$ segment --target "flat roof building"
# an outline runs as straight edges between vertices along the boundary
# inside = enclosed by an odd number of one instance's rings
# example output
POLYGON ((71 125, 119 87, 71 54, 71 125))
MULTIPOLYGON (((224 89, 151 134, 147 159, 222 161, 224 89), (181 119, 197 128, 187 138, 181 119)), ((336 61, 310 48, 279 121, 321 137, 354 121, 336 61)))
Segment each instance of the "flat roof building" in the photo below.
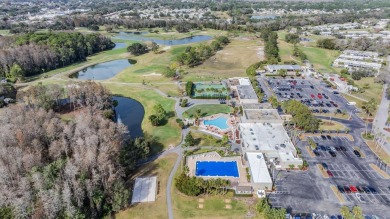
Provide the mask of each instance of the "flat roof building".
POLYGON ((271 190, 272 188, 272 180, 270 175, 268 169, 265 158, 263 154, 258 152, 247 152, 246 154, 246 158, 249 164, 249 168, 251 176, 252 185, 255 190, 261 189, 262 190, 271 190))
POLYGON ((253 123, 257 122, 261 123, 262 122, 268 122, 281 123, 283 122, 277 110, 275 109, 246 109, 244 108, 243 112, 243 116, 241 117, 241 121, 244 123, 255 122, 253 123))
POLYGON ((253 85, 238 85, 237 87, 236 85, 237 91, 237 95, 240 102, 241 103, 258 103, 258 99, 257 95, 252 86, 253 85))
POLYGON ((267 65, 266 68, 267 71, 271 73, 276 73, 280 70, 285 70, 289 73, 298 71, 302 71, 302 67, 298 65, 267 65))
POLYGON ((296 167, 303 164, 303 161, 297 155, 295 147, 291 141, 284 128, 282 120, 281 122, 273 123, 266 122, 262 122, 240 123, 239 126, 240 135, 242 151, 244 152, 259 152, 264 153, 267 158, 275 163, 276 168, 285 169, 290 167, 288 166, 292 164, 296 167))

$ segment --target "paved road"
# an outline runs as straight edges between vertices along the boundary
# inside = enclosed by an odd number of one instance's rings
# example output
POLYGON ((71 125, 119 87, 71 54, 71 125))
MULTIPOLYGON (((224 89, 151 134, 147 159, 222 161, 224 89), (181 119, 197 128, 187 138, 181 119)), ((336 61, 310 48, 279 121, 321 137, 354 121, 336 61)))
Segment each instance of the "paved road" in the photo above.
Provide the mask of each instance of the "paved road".
MULTIPOLYGON (((383 88, 383 90, 382 99, 379 107, 374 120, 373 123, 374 130, 380 132, 378 133, 382 133, 385 138, 388 137, 390 137, 390 132, 385 131, 384 128, 387 128, 386 124, 388 116, 389 106, 390 102, 386 97, 386 91, 387 85, 385 84, 383 88)), ((385 142, 383 146, 383 148, 386 152, 390 154, 390 144, 387 142, 385 142)))

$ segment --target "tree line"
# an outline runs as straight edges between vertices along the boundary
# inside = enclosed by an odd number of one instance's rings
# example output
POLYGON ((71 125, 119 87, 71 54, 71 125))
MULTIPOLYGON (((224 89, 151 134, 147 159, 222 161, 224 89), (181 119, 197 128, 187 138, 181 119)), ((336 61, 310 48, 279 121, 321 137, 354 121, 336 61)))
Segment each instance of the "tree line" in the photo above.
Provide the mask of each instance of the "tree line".
POLYGON ((31 76, 46 72, 57 68, 66 66, 76 62, 86 60, 87 56, 109 49, 113 48, 115 45, 110 39, 99 34, 83 34, 76 32, 60 32, 56 33, 52 32, 46 33, 38 33, 26 34, 15 37, 0 37, 0 76, 12 79, 22 79, 26 76, 31 76))
POLYGON ((341 51, 349 49, 350 50, 366 51, 370 51, 377 52, 382 55, 389 55, 390 53, 390 43, 380 38, 374 40, 366 37, 360 37, 362 38, 350 39, 328 39, 330 38, 321 39, 317 40, 316 45, 317 43, 317 47, 334 50, 341 50, 341 51))
POLYGON ((224 47, 226 45, 230 42, 228 37, 224 36, 218 36, 208 45, 204 44, 194 47, 188 46, 184 52, 180 54, 176 57, 177 62, 182 65, 186 65, 190 67, 193 67, 200 64, 209 58, 224 47))
POLYGON ((226 194, 230 185, 230 181, 229 180, 221 179, 222 178, 210 179, 206 180, 200 177, 196 177, 194 176, 190 177, 188 174, 188 167, 186 166, 184 171, 178 176, 175 179, 175 185, 178 190, 184 194, 191 196, 197 196, 203 194, 226 194))
POLYGON ((275 32, 270 29, 265 29, 261 31, 261 35, 260 35, 263 40, 265 44, 264 49, 265 56, 267 60, 268 63, 277 63, 281 61, 281 59, 279 55, 279 49, 277 43, 278 36, 276 32, 275 32))
POLYGON ((20 104, 11 106, 5 109, 4 114, 0 119, 0 127, 2 135, 0 141, 0 212, 8 218, 102 218, 127 206, 131 193, 126 182, 134 171, 137 161, 147 156, 149 152, 150 142, 144 139, 131 140, 126 126, 114 122, 110 119, 105 118, 103 112, 105 108, 112 104, 110 93, 100 85, 90 82, 70 85, 65 89, 77 89, 79 95, 75 95, 68 90, 72 105, 79 106, 74 118, 68 121, 61 119, 60 115, 52 110, 47 110, 34 102, 42 98, 46 98, 47 92, 42 97, 38 94, 25 100, 26 105, 20 104))

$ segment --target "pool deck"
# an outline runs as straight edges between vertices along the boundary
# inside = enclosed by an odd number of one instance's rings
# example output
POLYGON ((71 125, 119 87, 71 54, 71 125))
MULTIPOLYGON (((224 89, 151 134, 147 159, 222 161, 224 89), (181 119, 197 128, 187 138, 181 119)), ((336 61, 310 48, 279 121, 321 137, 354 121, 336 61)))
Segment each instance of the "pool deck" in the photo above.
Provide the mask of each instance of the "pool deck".
POLYGON ((208 153, 200 154, 187 156, 186 162, 189 169, 189 175, 191 176, 195 176, 196 166, 196 162, 199 161, 236 161, 237 163, 238 170, 239 174, 239 178, 233 177, 216 177, 198 176, 196 177, 201 177, 205 179, 214 178, 220 178, 227 179, 231 182, 231 186, 238 186, 236 185, 244 186, 248 185, 249 186, 252 184, 248 182, 246 178, 246 166, 243 165, 240 156, 228 157, 222 157, 216 152, 210 152, 208 153))
POLYGON ((239 118, 235 117, 236 116, 220 113, 218 114, 213 115, 205 117, 204 117, 200 119, 199 128, 204 132, 221 137, 226 134, 227 134, 230 140, 233 140, 233 132, 237 127, 238 121, 239 123, 239 118), (228 128, 224 129, 220 129, 219 127, 212 125, 205 125, 204 122, 206 120, 212 120, 223 117, 222 118, 227 118, 227 122, 228 128))

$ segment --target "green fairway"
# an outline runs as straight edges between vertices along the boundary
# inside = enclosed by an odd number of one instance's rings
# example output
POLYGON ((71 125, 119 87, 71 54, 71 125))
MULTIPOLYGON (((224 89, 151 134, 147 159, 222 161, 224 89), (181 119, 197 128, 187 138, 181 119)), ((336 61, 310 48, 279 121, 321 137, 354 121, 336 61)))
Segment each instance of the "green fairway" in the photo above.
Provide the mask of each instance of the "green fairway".
MULTIPOLYGON (((144 118, 142 123, 142 127, 144 134, 149 135, 157 139, 162 145, 165 149, 169 146, 176 146, 180 142, 181 138, 181 131, 178 125, 175 120, 175 115, 174 108, 175 100, 167 98, 162 96, 153 90, 151 90, 146 87, 139 87, 133 86, 119 85, 108 83, 102 83, 109 88, 114 95, 117 95, 132 98, 138 101, 143 105, 145 112, 144 118), (149 116, 153 114, 153 107, 157 104, 161 104, 166 111, 168 115, 167 117, 168 119, 167 123, 161 126, 152 126, 148 118, 149 116)), ((157 148, 152 148, 154 153, 161 150, 161 146, 157 146, 157 148)))
POLYGON ((203 105, 198 105, 193 107, 189 109, 183 113, 183 117, 187 118, 191 118, 195 115, 197 110, 200 109, 201 111, 201 117, 209 116, 214 114, 221 113, 230 113, 232 112, 232 108, 231 107, 224 104, 205 104, 203 105))

